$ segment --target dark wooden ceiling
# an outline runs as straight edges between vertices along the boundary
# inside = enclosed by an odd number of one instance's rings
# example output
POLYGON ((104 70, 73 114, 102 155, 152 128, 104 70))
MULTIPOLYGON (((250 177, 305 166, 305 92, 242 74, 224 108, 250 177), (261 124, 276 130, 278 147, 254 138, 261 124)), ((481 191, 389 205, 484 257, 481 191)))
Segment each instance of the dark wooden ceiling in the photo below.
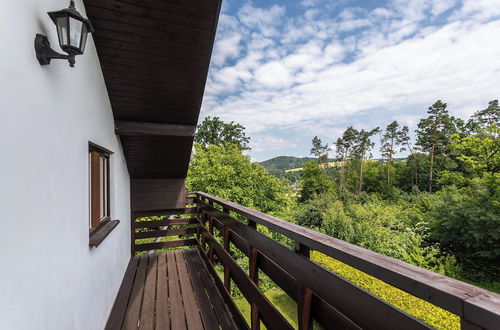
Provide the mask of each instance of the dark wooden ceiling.
POLYGON ((93 35, 115 119, 115 131, 120 137, 131 180, 131 203, 132 217, 138 216, 141 211, 156 213, 162 210, 185 207, 185 195, 184 182, 189 164, 195 129, 198 119, 222 0, 84 0, 87 15, 96 30, 93 35))
POLYGON ((221 0, 84 0, 87 15, 96 30, 93 35, 116 122, 126 123, 128 128, 141 124, 139 134, 137 129, 119 131, 131 179, 181 179, 186 177, 194 134, 190 133, 183 135, 197 124, 220 10, 221 0), (151 124, 155 125, 155 135, 143 128, 151 124), (177 129, 180 126, 188 129, 177 129))

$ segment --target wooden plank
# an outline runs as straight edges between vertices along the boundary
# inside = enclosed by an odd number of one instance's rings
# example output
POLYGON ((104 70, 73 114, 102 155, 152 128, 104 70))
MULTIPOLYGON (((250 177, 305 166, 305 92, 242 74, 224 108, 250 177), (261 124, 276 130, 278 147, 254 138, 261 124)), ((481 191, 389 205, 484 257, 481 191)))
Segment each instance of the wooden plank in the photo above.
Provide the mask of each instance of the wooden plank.
POLYGON ((173 229, 159 230, 144 232, 137 232, 135 236, 136 239, 153 238, 157 237, 174 236, 189 235, 193 235, 197 232, 197 228, 192 227, 194 228, 181 228, 173 229))
MULTIPOLYGON (((217 3, 221 1, 210 1, 188 0, 168 0, 164 1, 148 0, 141 0, 140 2, 142 5, 155 11, 177 12, 188 17, 196 17, 200 19, 204 18, 210 20, 211 14, 217 10, 217 3)), ((120 0, 121 2, 132 3, 137 3, 137 0, 120 0)))
POLYGON ((168 226, 170 226, 189 225, 198 223, 196 218, 180 218, 178 219, 157 220, 147 221, 138 221, 134 222, 134 228, 158 228, 168 226))
POLYGON ((186 329, 186 323, 182 299, 176 260, 174 252, 167 252, 168 274, 169 296, 170 315, 171 321, 171 329, 186 329))
MULTIPOLYGON (((94 7, 115 10, 119 12, 125 12, 140 16, 147 17, 151 19, 162 21, 167 21, 171 23, 198 29, 208 30, 212 27, 209 21, 192 18, 191 12, 181 11, 171 11, 171 12, 155 10, 153 12, 150 8, 139 6, 138 4, 128 3, 122 1, 112 0, 101 0, 97 3, 93 2, 92 5, 94 7)), ((85 0, 86 4, 89 0, 85 0)))
POLYGON ((132 257, 128 265, 123 279, 112 309, 108 320, 105 329, 108 330, 120 329, 127 309, 127 306, 133 285, 136 272, 140 257, 132 257))
POLYGON ((139 319, 143 295, 145 281, 147 270, 148 256, 141 256, 139 262, 134 283, 129 301, 122 328, 128 330, 137 329, 139 323, 139 319))
POLYGON ((149 255, 147 274, 141 311, 139 330, 149 330, 154 328, 155 314, 156 291, 157 271, 157 260, 158 256, 154 254, 149 255))
POLYGON ((189 274, 198 303, 200 312, 205 329, 215 329, 219 328, 219 323, 217 320, 216 314, 206 290, 203 284, 203 279, 201 274, 193 259, 194 257, 195 250, 184 250, 184 256, 189 274))
POLYGON ((186 266, 186 262, 182 251, 178 250, 175 253, 180 284, 184 306, 185 313, 187 317, 186 319, 187 327, 194 330, 203 330, 203 325, 200 313, 196 299, 194 295, 194 290, 191 284, 189 275, 186 266))
POLYGON ((186 207, 185 186, 185 179, 131 179, 131 207, 132 211, 151 210, 176 209, 182 210, 181 215, 187 211, 181 209, 186 207))
MULTIPOLYGON (((402 290, 458 315, 464 315, 464 302, 471 298, 491 295, 491 292, 474 286, 406 263, 331 237, 263 213, 205 193, 196 193, 200 197, 207 198, 249 219, 267 227, 305 245, 311 249, 318 251, 360 270, 402 290)), ((490 320, 500 322, 500 313, 496 313, 487 307, 479 307, 475 312, 475 320, 490 320), (492 314, 497 316, 491 319, 492 314)), ((495 310, 500 310, 499 303, 495 310)))
POLYGON ((111 220, 103 224, 102 223, 100 228, 99 228, 94 232, 90 234, 89 241, 89 246, 96 247, 98 247, 102 242, 111 232, 120 222, 119 220, 111 220))
POLYGON ((121 9, 120 11, 116 11, 112 8, 101 6, 96 6, 99 10, 92 10, 93 18, 99 20, 106 20, 140 27, 148 29, 156 30, 168 33, 175 33, 179 38, 186 39, 200 39, 209 40, 211 35, 211 31, 194 26, 174 24, 170 21, 166 20, 164 16, 157 12, 152 12, 157 17, 133 15, 121 9))
POLYGON ((311 314, 314 320, 316 320, 323 325, 325 329, 329 330, 340 329, 346 329, 361 330, 362 328, 358 326, 346 316, 333 307, 327 303, 321 298, 315 295, 312 298, 311 310, 311 314))
POLYGON ((170 330, 170 323, 168 303, 168 289, 167 266, 167 260, 166 254, 163 253, 158 255, 158 271, 157 288, 156 311, 156 317, 155 330, 170 330))
POLYGON ((134 211, 134 219, 136 219, 142 217, 163 216, 177 215, 181 215, 184 214, 184 209, 171 209, 169 210, 162 210, 134 211))
POLYGON ((201 253, 202 257, 207 258, 202 262, 199 251, 193 252, 193 260, 195 267, 199 270, 203 284, 208 294, 209 299, 212 305, 222 329, 233 329, 235 321, 240 329, 248 329, 248 325, 234 303, 231 297, 224 288, 222 282, 216 273, 215 269, 208 264, 208 259, 205 254, 201 253))
MULTIPOLYGON (((199 50, 197 51, 202 51, 208 48, 210 44, 210 39, 194 38, 184 38, 181 34, 174 32, 169 32, 151 29, 139 26, 132 25, 121 22, 102 19, 98 19, 98 25, 96 25, 96 29, 102 30, 109 30, 122 33, 129 33, 133 35, 155 40, 163 41, 167 41, 171 43, 172 47, 182 47, 183 50, 192 51, 199 50)), ((106 31, 103 35, 108 35, 106 31)))
POLYGON ((197 245, 197 240, 193 238, 191 239, 178 240, 172 241, 160 242, 152 243, 140 244, 136 244, 136 251, 147 251, 161 249, 173 248, 175 247, 190 246, 197 245))
POLYGON ((160 123, 137 122, 129 121, 115 121, 115 133, 118 135, 127 135, 131 136, 138 135, 148 135, 171 136, 175 136, 194 137, 195 133, 196 127, 195 125, 183 125, 160 123))

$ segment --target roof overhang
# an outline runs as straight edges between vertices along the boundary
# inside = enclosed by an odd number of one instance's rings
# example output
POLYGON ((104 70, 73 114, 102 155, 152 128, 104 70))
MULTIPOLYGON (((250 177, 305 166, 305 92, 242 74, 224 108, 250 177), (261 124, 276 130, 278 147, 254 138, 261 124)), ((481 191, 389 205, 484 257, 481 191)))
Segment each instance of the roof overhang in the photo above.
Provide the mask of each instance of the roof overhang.
POLYGON ((160 197, 148 196, 157 201, 156 209, 184 207, 178 197, 184 193, 183 184, 187 174, 194 136, 194 132, 198 119, 208 72, 221 4, 221 0, 85 0, 86 14, 96 30, 93 36, 112 107, 116 125, 116 132, 120 137, 132 183, 133 211, 143 210, 142 197, 136 195, 149 190, 143 185, 150 184, 152 189, 158 189, 160 197))

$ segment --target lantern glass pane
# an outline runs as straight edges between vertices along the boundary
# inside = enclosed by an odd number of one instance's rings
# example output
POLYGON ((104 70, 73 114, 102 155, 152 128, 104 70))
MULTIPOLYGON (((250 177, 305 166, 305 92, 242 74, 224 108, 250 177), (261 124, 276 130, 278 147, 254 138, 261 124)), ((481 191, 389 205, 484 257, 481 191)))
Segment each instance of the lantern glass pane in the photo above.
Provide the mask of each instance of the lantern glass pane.
POLYGON ((69 44, 68 39, 68 24, 67 17, 58 17, 57 20, 57 29, 59 40, 60 46, 64 46, 69 44))
POLYGON ((84 23, 82 30, 81 40, 80 51, 83 54, 86 44, 87 34, 88 32, 87 27, 84 23))
POLYGON ((83 22, 73 18, 74 17, 70 17, 69 19, 70 23, 69 39, 70 43, 69 44, 74 47, 79 48, 80 46, 83 22))

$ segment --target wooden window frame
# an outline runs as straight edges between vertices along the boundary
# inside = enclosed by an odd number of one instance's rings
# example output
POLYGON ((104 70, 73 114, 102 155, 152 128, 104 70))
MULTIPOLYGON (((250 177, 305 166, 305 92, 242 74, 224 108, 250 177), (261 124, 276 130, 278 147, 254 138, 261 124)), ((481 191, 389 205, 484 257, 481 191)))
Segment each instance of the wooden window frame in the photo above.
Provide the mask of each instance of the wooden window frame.
POLYGON ((89 141, 88 161, 89 167, 89 180, 89 246, 97 247, 103 241, 116 226, 120 220, 111 220, 110 195, 111 195, 110 178, 110 160, 113 152, 89 141), (102 159, 104 159, 104 171, 102 165, 102 159), (106 199, 101 198, 103 193, 106 199), (105 180, 103 185, 102 180, 105 180))

